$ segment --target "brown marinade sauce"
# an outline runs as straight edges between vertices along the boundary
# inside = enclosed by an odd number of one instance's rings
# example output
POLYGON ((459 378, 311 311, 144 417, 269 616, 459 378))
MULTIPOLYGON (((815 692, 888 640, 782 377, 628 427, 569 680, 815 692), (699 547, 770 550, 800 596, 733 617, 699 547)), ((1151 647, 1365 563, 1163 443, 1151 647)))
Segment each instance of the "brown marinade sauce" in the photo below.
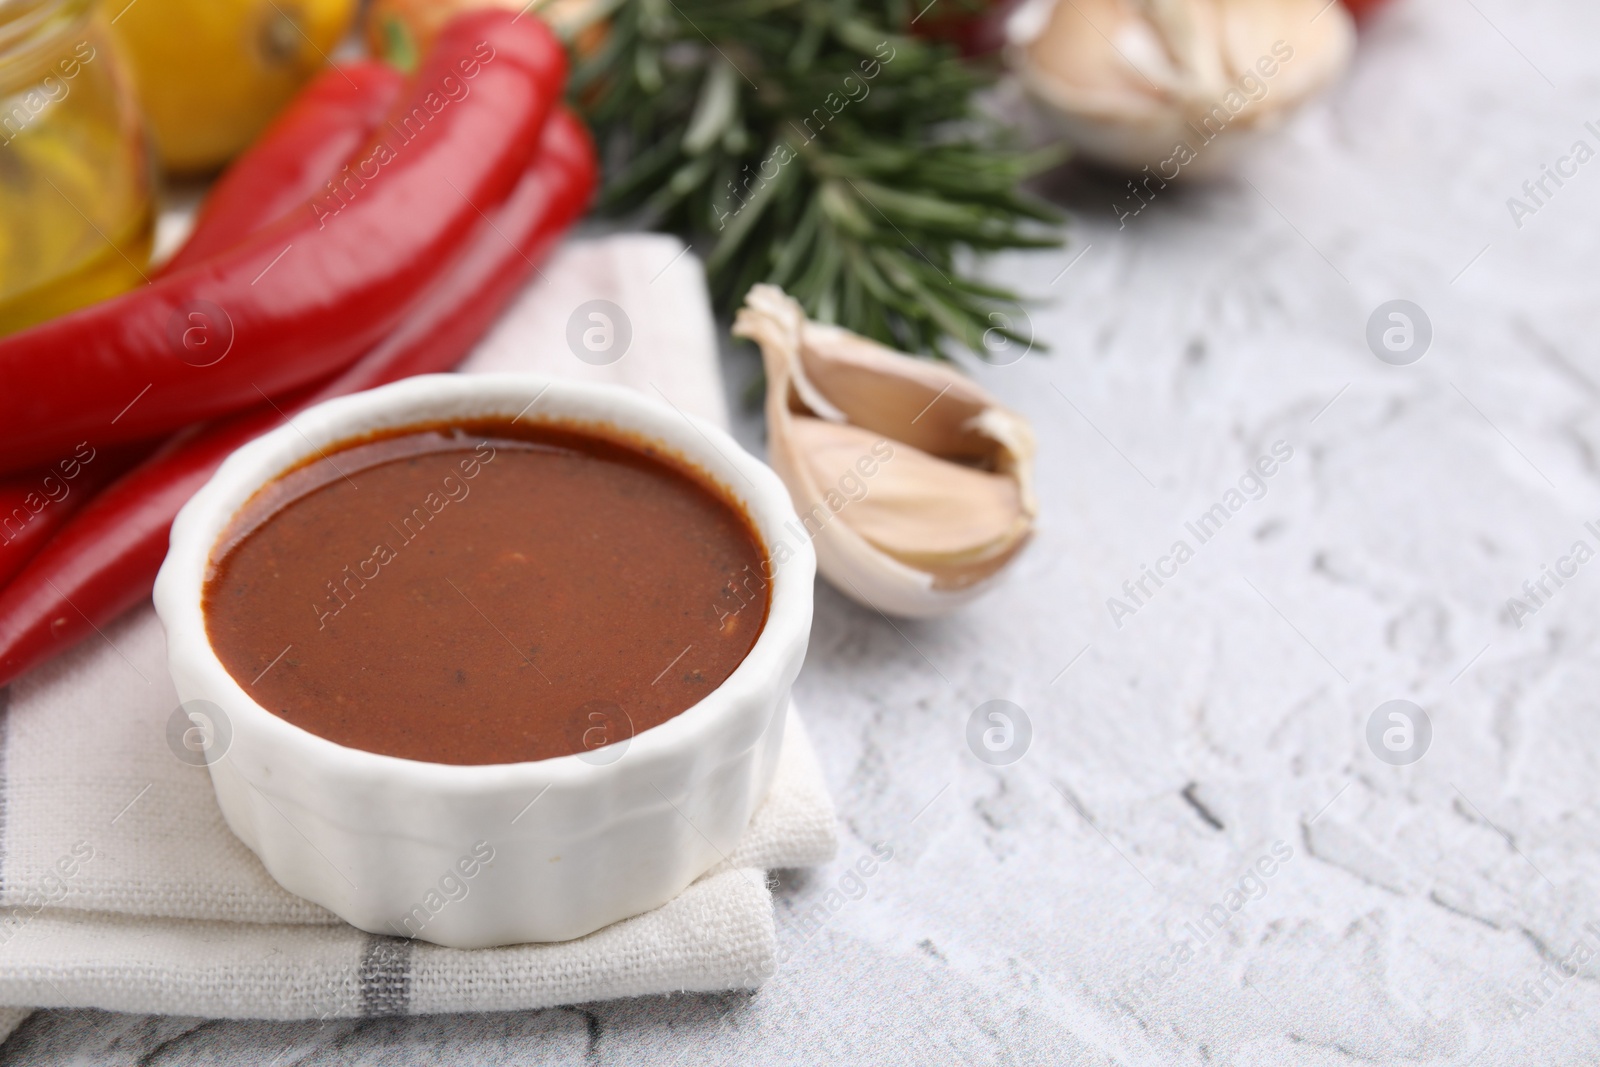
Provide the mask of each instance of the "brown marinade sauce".
POLYGON ((743 509, 703 473, 649 443, 589 427, 512 424, 503 421, 419 427, 355 440, 280 477, 250 499, 218 543, 203 594, 209 642, 229 673, 262 707, 317 735, 357 749, 427 762, 476 765, 535 760, 601 749, 670 719, 708 695, 742 663, 766 621, 771 571, 759 536, 743 509))

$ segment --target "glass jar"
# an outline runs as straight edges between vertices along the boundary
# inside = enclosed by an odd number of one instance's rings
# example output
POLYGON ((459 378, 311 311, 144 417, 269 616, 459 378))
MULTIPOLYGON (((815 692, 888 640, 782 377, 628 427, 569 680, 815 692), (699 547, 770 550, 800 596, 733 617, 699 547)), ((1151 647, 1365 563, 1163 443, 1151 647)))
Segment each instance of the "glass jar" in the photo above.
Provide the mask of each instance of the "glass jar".
POLYGON ((153 234, 152 166, 131 86, 108 41, 105 16, 96 0, 0 0, 0 333, 7 333, 124 291, 143 281, 153 234))

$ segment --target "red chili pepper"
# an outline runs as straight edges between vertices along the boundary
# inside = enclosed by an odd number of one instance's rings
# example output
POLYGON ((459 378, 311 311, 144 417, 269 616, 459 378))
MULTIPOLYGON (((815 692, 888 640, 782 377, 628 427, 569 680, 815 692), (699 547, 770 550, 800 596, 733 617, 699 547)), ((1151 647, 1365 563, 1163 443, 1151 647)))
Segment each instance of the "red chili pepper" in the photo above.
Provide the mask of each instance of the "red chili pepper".
POLYGON ((140 460, 149 449, 125 448, 112 451, 98 450, 85 441, 54 465, 9 477, 0 483, 0 588, 30 560, 83 504, 140 460))
POLYGON ((193 231, 183 247, 158 271, 158 276, 177 272, 225 251, 324 191, 329 181, 369 141, 405 86, 404 76, 384 63, 361 61, 326 69, 298 94, 242 156, 231 165, 210 190, 197 215, 193 231))
POLYGON ((132 292, 0 340, 0 463, 8 470, 48 461, 79 440, 113 443, 143 439, 278 396, 336 373, 383 338, 465 247, 481 217, 479 209, 502 202, 528 166, 546 118, 561 91, 567 65, 562 47, 542 21, 499 10, 473 10, 451 21, 373 143, 335 182, 337 191, 209 260, 132 292))
POLYGON ((310 404, 415 374, 449 369, 465 355, 568 227, 585 209, 596 184, 597 166, 587 132, 568 111, 555 111, 542 132, 537 160, 503 204, 486 215, 466 254, 397 331, 334 381, 272 406, 267 405, 179 436, 88 504, 0 594, 0 686, 78 641, 148 596, 167 548, 169 528, 179 509, 210 477, 232 451, 310 404))
POLYGON ((1345 5, 1350 11, 1353 17, 1359 22, 1364 21, 1371 13, 1375 9, 1383 5, 1388 0, 1344 0, 1345 5))
POLYGON ((912 21, 909 32, 919 38, 956 45, 963 57, 973 58, 998 52, 1005 44, 1005 24, 1010 15, 1019 5, 1019 0, 982 0, 960 6, 948 5, 936 9, 932 3, 915 5, 921 12, 912 21))

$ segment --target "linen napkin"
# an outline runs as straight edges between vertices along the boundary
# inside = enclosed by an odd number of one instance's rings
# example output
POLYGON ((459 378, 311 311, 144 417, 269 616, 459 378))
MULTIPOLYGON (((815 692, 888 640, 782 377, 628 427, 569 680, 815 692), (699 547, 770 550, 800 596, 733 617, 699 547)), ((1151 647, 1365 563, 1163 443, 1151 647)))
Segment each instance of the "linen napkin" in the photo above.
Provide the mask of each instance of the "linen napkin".
MULTIPOLYGON (((525 1009, 624 996, 753 987, 775 968, 777 941, 766 870, 825 863, 837 846, 833 809, 805 731, 792 708, 774 786, 734 851, 670 903, 575 941, 467 951, 364 933, 278 886, 223 821, 205 768, 181 761, 168 738, 178 700, 166 674, 164 638, 152 609, 146 605, 0 694, 0 1038, 37 1006, 94 1007, 120 1011, 240 1018, 296 1019, 525 1009)), ((699 262, 671 237, 634 234, 571 242, 559 251, 463 366, 463 372, 521 370, 615 382, 641 389, 688 413, 726 424, 714 329, 699 262)))

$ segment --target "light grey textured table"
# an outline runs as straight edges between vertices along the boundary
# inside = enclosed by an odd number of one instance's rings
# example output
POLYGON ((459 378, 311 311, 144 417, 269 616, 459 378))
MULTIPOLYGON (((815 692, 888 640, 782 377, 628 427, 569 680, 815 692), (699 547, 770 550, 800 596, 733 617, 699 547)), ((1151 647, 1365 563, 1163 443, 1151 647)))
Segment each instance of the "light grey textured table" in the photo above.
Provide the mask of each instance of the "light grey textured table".
MULTIPOLYGON (((895 625, 821 587, 812 650, 799 689, 843 821, 844 851, 833 867, 791 877, 778 896, 790 961, 759 994, 657 998, 518 1015, 296 1024, 217 1023, 72 1012, 37 1013, 1 1050, 6 1063, 659 1063, 1578 1064, 1600 1057, 1600 864, 1597 860, 1600 562, 1561 564, 1600 516, 1600 160, 1586 163, 1517 228, 1505 201, 1583 140, 1600 150, 1599 8, 1574 1, 1398 0, 1367 32, 1351 78, 1214 186, 1167 191, 1119 230, 1117 183, 1063 174, 1051 190, 1076 216, 1065 253, 996 260, 992 274, 1047 297, 1032 321, 1053 352, 978 373, 1038 427, 1042 533, 1005 588, 950 621, 895 625), (1007 768, 980 764, 965 744, 968 714, 996 697, 1024 707, 1034 732, 1027 754, 1007 768), (1364 340, 1370 313, 1393 297, 1415 301, 1432 321, 1432 348, 1413 366, 1382 364, 1364 340), (1392 698, 1425 708, 1432 742, 1409 766, 1381 762, 1367 740, 1368 718, 1392 698), (1280 441, 1294 454, 1204 542, 1188 529, 1280 441), (894 852, 853 899, 830 897, 847 866, 885 840, 894 852), (1132 599, 1122 592, 1183 539, 1194 555, 1132 599), (1521 588, 1558 567, 1577 573, 1531 598, 1521 588)), ((729 360, 734 389, 754 370, 743 353, 729 360)))

